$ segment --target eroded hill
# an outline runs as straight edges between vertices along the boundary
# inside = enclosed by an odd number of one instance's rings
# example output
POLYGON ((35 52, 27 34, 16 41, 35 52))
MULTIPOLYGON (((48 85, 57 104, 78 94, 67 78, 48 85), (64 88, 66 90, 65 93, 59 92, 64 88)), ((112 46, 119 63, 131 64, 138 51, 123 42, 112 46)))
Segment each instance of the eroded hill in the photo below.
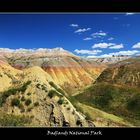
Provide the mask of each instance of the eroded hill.
MULTIPOLYGON (((5 126, 24 126, 22 125, 29 126, 51 126, 55 127, 55 126, 59 127, 66 126, 94 126, 94 124, 90 121, 86 120, 84 115, 76 110, 76 109, 66 97, 66 93, 62 88, 57 85, 55 85, 55 83, 49 74, 44 71, 44 70, 37 66, 22 70, 17 70, 13 68, 9 65, 3 62, 1 62, 1 77, 3 81, 7 82, 6 88, 5 88, 1 88, 0 97, 0 125, 5 126), (10 74, 9 78, 6 74, 10 74)), ((6 85, 4 84, 3 83, 3 87, 6 85)))
POLYGON ((34 66, 38 66, 42 68, 46 73, 50 75, 50 76, 55 82, 55 83, 59 85, 70 94, 72 94, 76 91, 81 89, 95 81, 96 79, 106 67, 106 65, 97 63, 98 62, 89 61, 81 58, 61 48, 56 48, 54 49, 39 49, 33 52, 29 50, 22 51, 10 52, 2 53, 1 58, 4 61, 8 63, 13 67, 19 70, 23 70, 34 66))

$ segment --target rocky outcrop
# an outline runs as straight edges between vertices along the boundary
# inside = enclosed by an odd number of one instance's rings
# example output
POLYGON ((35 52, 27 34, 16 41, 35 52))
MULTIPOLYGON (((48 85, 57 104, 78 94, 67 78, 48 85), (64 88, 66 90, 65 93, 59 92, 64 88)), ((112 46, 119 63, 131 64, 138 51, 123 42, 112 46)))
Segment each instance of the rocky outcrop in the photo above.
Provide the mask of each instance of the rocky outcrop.
POLYGON ((125 60, 130 58, 130 56, 124 55, 119 55, 117 56, 113 55, 109 57, 93 58, 92 58, 88 60, 93 61, 106 64, 113 64, 118 62, 121 61, 125 60))

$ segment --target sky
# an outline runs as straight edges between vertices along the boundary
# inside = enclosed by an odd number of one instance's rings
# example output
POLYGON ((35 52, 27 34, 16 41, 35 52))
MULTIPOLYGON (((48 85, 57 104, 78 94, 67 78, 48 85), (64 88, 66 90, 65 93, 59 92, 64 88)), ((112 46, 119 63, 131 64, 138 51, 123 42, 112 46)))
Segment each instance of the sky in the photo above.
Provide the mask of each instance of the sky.
POLYGON ((78 13, 53 13, 55 14, 49 13, 41 13, 31 14, 33 13, 24 14, 19 13, 17 14, 0 14, 0 48, 4 48, 17 49, 22 48, 27 49, 48 48, 52 48, 61 47, 79 56, 90 58, 99 57, 106 57, 114 55, 140 55, 140 13, 78 13))

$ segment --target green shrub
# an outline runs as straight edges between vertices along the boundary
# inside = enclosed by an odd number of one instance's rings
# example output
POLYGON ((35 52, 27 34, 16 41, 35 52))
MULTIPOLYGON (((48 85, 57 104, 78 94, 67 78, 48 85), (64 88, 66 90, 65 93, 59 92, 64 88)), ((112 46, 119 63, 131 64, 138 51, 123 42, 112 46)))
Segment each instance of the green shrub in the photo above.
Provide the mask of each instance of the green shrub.
POLYGON ((75 110, 73 110, 72 112, 73 116, 75 114, 75 110))
POLYGON ((17 89, 20 93, 21 90, 21 92, 25 92, 27 88, 28 85, 31 84, 31 81, 27 81, 27 82, 23 84, 24 85, 17 89))
POLYGON ((57 89, 57 85, 54 84, 54 82, 50 81, 49 84, 56 89, 57 89))
POLYGON ((30 92, 26 94, 29 96, 32 94, 30 92))
POLYGON ((35 102, 34 105, 35 106, 39 106, 39 102, 35 102))
POLYGON ((68 107, 67 110, 70 110, 70 107, 68 107))
POLYGON ((48 95, 51 99, 55 94, 55 91, 54 90, 50 90, 48 94, 48 95))
POLYGON ((42 90, 46 90, 46 87, 42 87, 42 90))
POLYGON ((46 87, 43 85, 41 85, 42 89, 43 90, 47 91, 46 87))
POLYGON ((40 85, 42 85, 38 83, 36 86, 39 90, 40 89, 40 85))
POLYGON ((21 101, 25 101, 26 100, 24 96, 22 96, 21 99, 21 101))
POLYGON ((18 98, 14 98, 13 100, 12 98, 11 105, 14 106, 19 106, 20 104, 20 100, 18 98))
POLYGON ((28 106, 32 103, 31 99, 27 99, 25 102, 25 105, 28 106))
POLYGON ((51 90, 48 92, 48 96, 51 98, 57 95, 60 95, 56 92, 58 91, 52 90, 51 90))
POLYGON ((77 120, 76 122, 76 126, 77 124, 78 126, 82 124, 80 120, 77 120))
POLYGON ((60 98, 58 101, 58 104, 61 105, 64 103, 64 99, 60 98))

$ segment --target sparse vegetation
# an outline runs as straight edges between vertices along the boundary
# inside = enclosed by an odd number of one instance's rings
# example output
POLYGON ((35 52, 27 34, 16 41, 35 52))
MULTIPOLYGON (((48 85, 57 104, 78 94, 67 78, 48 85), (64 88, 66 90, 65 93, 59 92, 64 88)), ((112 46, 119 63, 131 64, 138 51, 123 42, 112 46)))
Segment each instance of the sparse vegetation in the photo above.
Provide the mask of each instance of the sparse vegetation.
POLYGON ((22 126, 29 125, 31 122, 31 118, 23 116, 18 116, 11 114, 1 113, 0 116, 0 126, 22 126))
POLYGON ((18 91, 25 92, 27 88, 27 86, 31 84, 31 81, 27 81, 27 82, 22 85, 24 86, 21 86, 18 90, 18 91))
POLYGON ((1 93, 0 94, 0 106, 2 106, 3 102, 4 104, 6 100, 9 96, 14 95, 19 92, 23 92, 24 93, 27 88, 27 87, 31 82, 32 81, 28 81, 25 83, 20 87, 10 89, 1 93))

